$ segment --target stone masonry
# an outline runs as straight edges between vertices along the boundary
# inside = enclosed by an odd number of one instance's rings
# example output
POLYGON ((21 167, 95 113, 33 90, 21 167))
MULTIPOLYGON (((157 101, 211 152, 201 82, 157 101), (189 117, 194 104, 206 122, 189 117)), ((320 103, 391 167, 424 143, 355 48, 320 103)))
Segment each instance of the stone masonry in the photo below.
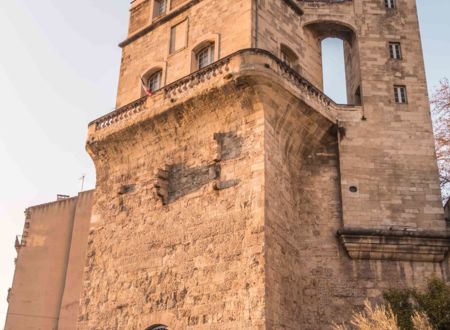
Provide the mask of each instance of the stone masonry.
POLYGON ((97 183, 92 209, 77 323, 66 329, 280 329, 303 330, 331 329, 332 323, 348 320, 353 310, 361 307, 366 298, 380 303, 384 289, 424 286, 430 276, 450 280, 450 236, 441 201, 415 0, 396 0, 394 8, 387 8, 385 0, 135 0, 131 2, 129 35, 120 45, 123 50, 116 110, 90 123, 86 147, 97 169, 97 183), (330 37, 343 39, 348 105, 337 104, 323 93, 322 53, 321 42, 330 37), (152 81, 155 88, 149 92, 142 87, 152 81), (393 45, 401 52, 393 59, 393 45))
POLYGON ((361 305, 366 297, 379 301, 382 291, 391 287, 423 286, 430 275, 449 279, 448 249, 450 244, 440 197, 416 8, 414 0, 398 0, 395 8, 387 8, 382 0, 337 1, 249 0, 224 1, 194 0, 173 7, 163 16, 151 19, 155 1, 133 1, 129 37, 122 43, 123 57, 116 111, 90 124, 87 147, 97 167, 98 182, 92 220, 79 326, 86 329, 103 328, 143 329, 161 323, 172 329, 327 329, 332 322, 348 319, 352 309, 361 305), (322 93, 321 41, 329 36, 344 40, 348 105, 337 105, 322 93), (162 88, 151 97, 143 97, 138 78, 154 67, 162 68, 162 88), (199 46, 207 42, 214 45, 215 63, 200 70, 194 65, 199 46), (188 24, 184 47, 171 54, 174 30, 182 21, 188 24), (395 103, 394 86, 403 86, 407 92, 407 103, 395 103), (390 59, 389 42, 401 43, 402 59, 390 59))

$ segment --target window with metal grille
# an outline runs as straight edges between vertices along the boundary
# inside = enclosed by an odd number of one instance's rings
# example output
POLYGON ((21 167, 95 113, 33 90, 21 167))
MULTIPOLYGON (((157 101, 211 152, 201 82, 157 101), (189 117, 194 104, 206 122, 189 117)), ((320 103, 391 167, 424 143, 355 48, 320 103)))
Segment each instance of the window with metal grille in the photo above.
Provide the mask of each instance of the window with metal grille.
POLYGON ((205 67, 214 62, 214 57, 215 47, 214 43, 213 43, 203 48, 198 52, 196 56, 198 69, 201 69, 205 67))
POLYGON ((393 59, 402 59, 401 44, 398 42, 390 42, 389 45, 390 57, 393 59))
POLYGON ((162 71, 160 70, 150 75, 147 81, 147 87, 150 92, 153 92, 158 90, 161 86, 162 71))
POLYGON ((396 0, 385 0, 385 7, 391 9, 396 8, 396 0))
POLYGON ((407 103, 407 98, 406 87, 401 85, 396 85, 395 84, 394 89, 395 102, 399 104, 403 104, 407 103))
POLYGON ((158 17, 166 13, 167 7, 167 0, 155 0, 154 3, 153 17, 158 17))

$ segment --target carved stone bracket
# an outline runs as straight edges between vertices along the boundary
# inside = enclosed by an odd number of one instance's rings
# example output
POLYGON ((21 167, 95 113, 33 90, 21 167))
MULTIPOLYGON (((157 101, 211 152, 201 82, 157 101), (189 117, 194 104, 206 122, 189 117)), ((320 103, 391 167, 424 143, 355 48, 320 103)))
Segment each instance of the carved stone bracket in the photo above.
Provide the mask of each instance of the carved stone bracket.
POLYGON ((215 182, 213 186, 215 190, 222 190, 230 188, 238 185, 239 184, 239 180, 234 179, 236 180, 219 181, 215 182))
POLYGON ((351 259, 395 260, 435 262, 440 262, 444 260, 450 248, 450 231, 413 231, 374 229, 350 228, 342 228, 337 233, 338 237, 351 259))

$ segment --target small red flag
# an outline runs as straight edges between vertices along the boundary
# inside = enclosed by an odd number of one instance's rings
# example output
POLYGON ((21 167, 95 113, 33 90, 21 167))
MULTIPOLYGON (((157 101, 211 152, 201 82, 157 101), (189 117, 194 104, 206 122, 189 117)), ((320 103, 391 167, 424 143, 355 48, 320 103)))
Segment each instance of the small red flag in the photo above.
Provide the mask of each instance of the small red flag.
POLYGON ((153 96, 153 92, 152 94, 151 88, 150 90, 146 85, 142 76, 140 76, 142 87, 147 96, 153 96))

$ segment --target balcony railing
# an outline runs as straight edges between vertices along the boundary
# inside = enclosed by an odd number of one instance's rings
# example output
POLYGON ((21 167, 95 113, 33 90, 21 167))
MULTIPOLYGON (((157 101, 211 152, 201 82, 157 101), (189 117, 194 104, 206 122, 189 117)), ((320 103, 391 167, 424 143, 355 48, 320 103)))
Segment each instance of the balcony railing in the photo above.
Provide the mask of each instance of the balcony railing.
MULTIPOLYGON (((337 120, 337 110, 341 110, 345 108, 338 105, 318 88, 280 59, 268 51, 261 49, 251 48, 241 50, 219 60, 206 67, 161 88, 160 90, 156 91, 150 99, 159 97, 164 100, 169 100, 173 102, 177 99, 188 95, 188 91, 195 89, 195 87, 203 84, 218 77, 227 78, 227 76, 245 74, 246 70, 250 71, 255 70, 269 70, 287 80, 296 87, 298 91, 309 105, 333 121, 337 120), (256 55, 261 57, 259 60, 251 57, 256 55), (237 57, 242 60, 236 62, 237 57), (260 68, 255 67, 260 64, 260 68), (264 58, 268 60, 263 61, 264 58)), ((91 122, 89 126, 95 125, 95 130, 100 130, 132 117, 142 112, 147 109, 147 102, 148 96, 144 96, 97 119, 91 122)))

